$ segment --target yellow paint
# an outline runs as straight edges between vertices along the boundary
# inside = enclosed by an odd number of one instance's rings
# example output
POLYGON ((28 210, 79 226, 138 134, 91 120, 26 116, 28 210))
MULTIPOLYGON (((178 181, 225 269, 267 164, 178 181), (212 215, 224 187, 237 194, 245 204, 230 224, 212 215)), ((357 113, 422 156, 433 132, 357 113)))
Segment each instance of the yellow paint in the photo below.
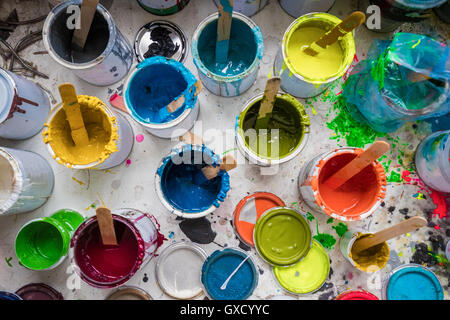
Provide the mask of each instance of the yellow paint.
POLYGON ((118 139, 118 129, 116 121, 114 117, 108 115, 105 111, 103 102, 97 98, 83 95, 79 95, 78 100, 83 118, 89 137, 89 144, 75 145, 72 138, 71 133, 70 126, 66 118, 66 114, 63 108, 60 108, 45 127, 43 131, 44 142, 50 144, 55 155, 53 156, 58 163, 63 164, 70 168, 77 165, 98 164, 102 163, 113 153, 118 151, 116 143, 118 139))
POLYGON ((287 55, 295 73, 305 76, 307 78, 316 79, 328 79, 333 77, 341 68, 343 61, 343 51, 339 42, 332 44, 315 56, 310 56, 301 49, 317 40, 326 33, 326 31, 317 27, 302 27, 293 32, 287 46, 287 55))
POLYGON ((79 180, 74 177, 72 177, 72 181, 73 180, 80 184, 80 185, 84 185, 84 183, 83 182, 79 180))
MULTIPOLYGON (((349 255, 354 262, 356 267, 361 270, 367 272, 375 272, 383 268, 387 263, 389 259, 390 250, 388 244, 385 242, 373 247, 357 253, 353 249, 353 245, 349 255)), ((362 234, 360 233, 355 243, 362 238, 369 237, 373 237, 373 234, 362 234)))

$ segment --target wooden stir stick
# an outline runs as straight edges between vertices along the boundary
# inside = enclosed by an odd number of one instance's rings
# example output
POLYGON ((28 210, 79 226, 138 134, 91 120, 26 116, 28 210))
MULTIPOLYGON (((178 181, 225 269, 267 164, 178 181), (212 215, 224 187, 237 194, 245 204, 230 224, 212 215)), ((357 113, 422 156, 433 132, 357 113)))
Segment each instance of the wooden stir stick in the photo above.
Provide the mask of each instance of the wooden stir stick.
POLYGON ((99 0, 83 0, 81 6, 81 29, 75 29, 72 39, 72 47, 79 51, 83 51, 85 46, 88 35, 96 12, 99 0))
POLYGON ((376 233, 371 237, 365 237, 361 239, 356 241, 353 245, 352 250, 357 253, 368 249, 382 243, 386 241, 397 237, 403 234, 410 232, 427 225, 427 220, 422 217, 416 216, 395 225, 389 228, 383 230, 376 233))
POLYGON ((111 245, 116 246, 118 245, 116 237, 112 215, 110 209, 104 207, 100 207, 96 209, 96 214, 102 239, 103 245, 111 245))
POLYGON ((221 63, 225 63, 227 62, 229 47, 230 36, 232 20, 232 15, 234 3, 234 0, 220 0, 218 4, 219 12, 218 24, 217 29, 216 54, 216 62, 221 63))
POLYGON ((267 129, 271 118, 273 108, 275 103, 276 97, 281 85, 281 77, 275 77, 267 80, 266 86, 259 110, 258 115, 255 126, 255 130, 267 129))
MULTIPOLYGON (((159 118, 164 121, 169 115, 177 110, 184 105, 186 99, 184 94, 177 99, 173 101, 168 105, 165 107, 160 109, 159 112, 159 118)), ((195 88, 194 98, 195 97, 199 95, 203 87, 202 83, 199 79, 190 89, 190 93, 195 88)))

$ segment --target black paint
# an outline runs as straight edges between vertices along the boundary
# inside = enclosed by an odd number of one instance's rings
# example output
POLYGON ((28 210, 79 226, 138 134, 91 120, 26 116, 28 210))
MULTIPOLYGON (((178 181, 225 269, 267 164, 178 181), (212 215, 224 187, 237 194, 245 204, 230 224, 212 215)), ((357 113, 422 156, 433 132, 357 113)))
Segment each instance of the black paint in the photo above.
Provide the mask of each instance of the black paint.
POLYGON ((179 49, 179 44, 175 45, 170 36, 172 32, 165 28, 160 27, 156 27, 156 28, 152 30, 150 36, 153 43, 149 45, 148 51, 144 54, 144 58, 149 58, 155 56, 163 56, 169 58, 173 56, 179 49))
POLYGON ((395 206, 391 206, 388 208, 388 212, 390 213, 393 213, 395 210, 395 206))
POLYGON ((187 219, 182 221, 179 226, 183 233, 192 241, 201 244, 208 244, 213 242, 217 234, 212 230, 210 221, 205 218, 200 218, 198 219, 187 219))

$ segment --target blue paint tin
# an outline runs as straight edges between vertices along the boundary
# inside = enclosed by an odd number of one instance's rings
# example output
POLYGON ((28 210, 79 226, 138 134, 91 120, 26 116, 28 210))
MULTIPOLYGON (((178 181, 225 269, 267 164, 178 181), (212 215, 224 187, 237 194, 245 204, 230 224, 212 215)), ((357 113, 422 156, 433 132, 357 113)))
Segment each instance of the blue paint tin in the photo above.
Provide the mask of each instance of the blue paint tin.
POLYGON ((230 188, 229 174, 225 171, 221 170, 218 176, 204 183, 197 183, 194 178, 201 173, 201 168, 210 165, 217 166, 222 159, 211 150, 203 145, 182 144, 179 148, 174 148, 170 154, 162 160, 155 175, 155 185, 158 196, 165 208, 174 214, 184 218, 198 218, 203 217, 216 210, 225 199, 230 188))
POLYGON ((73 30, 69 29, 72 13, 68 13, 68 7, 74 5, 80 6, 82 0, 68 0, 53 8, 45 21, 43 29, 43 40, 45 47, 49 54, 56 62, 72 71, 80 78, 93 85, 100 86, 107 86, 115 83, 119 81, 127 75, 133 62, 134 53, 132 47, 117 27, 110 13, 99 3, 83 52, 72 50, 71 45, 73 30))
POLYGON ((251 87, 256 80, 264 50, 263 39, 261 32, 257 25, 250 19, 244 15, 237 12, 233 12, 230 39, 230 46, 227 63, 223 64, 215 62, 215 52, 217 33, 218 13, 214 13, 201 22, 194 33, 191 47, 194 64, 196 65, 200 79, 205 87, 215 95, 228 97, 239 96, 251 87))
POLYGON ((0 301, 3 300, 13 301, 16 300, 24 300, 21 297, 16 294, 8 292, 2 291, 0 291, 0 301))
POLYGON ((252 258, 242 250, 235 248, 227 248, 221 251, 217 250, 210 256, 206 260, 202 268, 202 274, 201 278, 205 293, 210 299, 217 300, 244 300, 249 298, 257 286, 259 275, 252 258), (240 264, 241 266, 231 278, 227 284, 224 290, 220 289, 240 264), (247 260, 243 262, 246 258, 247 260))
MULTIPOLYGON (((256 14, 264 8, 268 2, 268 0, 234 0, 234 4, 233 9, 234 12, 238 12, 250 17, 256 14)), ((214 0, 214 1, 217 7, 220 0, 214 0)))

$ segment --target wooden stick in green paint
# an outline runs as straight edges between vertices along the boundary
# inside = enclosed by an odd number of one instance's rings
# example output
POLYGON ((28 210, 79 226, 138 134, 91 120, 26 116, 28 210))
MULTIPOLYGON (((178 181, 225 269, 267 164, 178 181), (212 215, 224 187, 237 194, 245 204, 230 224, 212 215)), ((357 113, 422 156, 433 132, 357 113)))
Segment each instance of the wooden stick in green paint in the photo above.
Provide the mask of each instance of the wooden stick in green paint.
POLYGON ((218 24, 217 29, 216 54, 216 62, 221 63, 225 63, 227 62, 229 47, 233 8, 234 4, 234 0, 220 0, 218 4, 219 12, 218 24))
POLYGON ((275 77, 268 80, 266 86, 264 94, 263 99, 262 99, 255 126, 255 130, 267 129, 272 115, 272 112, 276 98, 276 96, 280 88, 281 84, 281 77, 275 77))

